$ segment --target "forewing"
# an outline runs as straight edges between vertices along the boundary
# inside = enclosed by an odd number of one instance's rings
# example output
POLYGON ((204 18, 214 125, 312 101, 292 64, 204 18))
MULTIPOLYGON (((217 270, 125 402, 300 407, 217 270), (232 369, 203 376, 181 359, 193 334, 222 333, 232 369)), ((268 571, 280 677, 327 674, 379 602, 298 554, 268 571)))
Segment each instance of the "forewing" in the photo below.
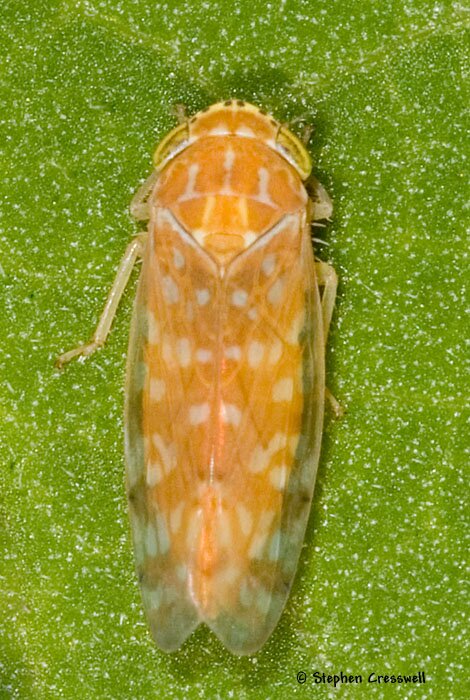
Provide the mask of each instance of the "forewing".
POLYGON ((216 318, 218 291, 217 270, 214 263, 180 227, 167 210, 154 209, 134 310, 128 357, 126 396, 126 446, 127 484, 136 561, 145 609, 155 641, 163 650, 174 651, 200 622, 200 616, 192 594, 191 579, 196 559, 201 526, 200 494, 198 485, 207 482, 206 466, 209 462, 211 438, 206 429, 209 407, 213 402, 212 362, 217 345, 216 318))
POLYGON ((321 316, 310 241, 303 214, 289 215, 235 260, 223 274, 167 210, 156 209, 153 215, 135 306, 128 360, 126 415, 127 480, 135 553, 145 609, 155 641, 166 651, 175 650, 203 619, 235 654, 255 652, 270 635, 284 607, 296 567, 310 507, 321 436, 324 385, 321 316))
POLYGON ((320 304, 310 237, 303 213, 288 216, 231 264, 225 280, 222 352, 224 356, 220 373, 222 401, 215 483, 219 484, 221 499, 217 532, 218 560, 220 564, 212 584, 211 595, 212 609, 204 619, 231 651, 238 654, 253 653, 262 645, 275 627, 288 596, 300 553, 312 499, 322 431, 324 392, 324 351, 320 304))

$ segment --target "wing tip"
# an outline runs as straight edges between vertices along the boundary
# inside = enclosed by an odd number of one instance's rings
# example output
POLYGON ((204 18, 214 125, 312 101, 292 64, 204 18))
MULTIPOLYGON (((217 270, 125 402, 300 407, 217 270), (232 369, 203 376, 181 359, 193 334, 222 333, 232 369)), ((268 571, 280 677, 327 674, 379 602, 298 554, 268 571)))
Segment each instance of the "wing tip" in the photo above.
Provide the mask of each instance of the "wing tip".
POLYGON ((158 590, 159 596, 152 595, 153 592, 142 584, 142 595, 145 613, 152 638, 159 648, 168 653, 176 652, 201 622, 200 618, 193 604, 187 599, 178 599, 175 595, 175 591, 171 589, 162 591, 158 590))
POLYGON ((178 621, 172 620, 165 623, 154 617, 151 610, 147 615, 149 626, 151 636, 157 646, 163 651, 167 653, 173 653, 178 651, 186 640, 200 624, 199 620, 191 621, 189 625, 187 619, 178 621))
POLYGON ((273 611, 266 617, 264 621, 259 620, 256 615, 244 620, 242 616, 238 619, 233 616, 228 616, 214 620, 204 620, 205 623, 222 643, 231 654, 238 656, 250 656, 258 653, 274 631, 282 611, 282 607, 280 610, 273 611))

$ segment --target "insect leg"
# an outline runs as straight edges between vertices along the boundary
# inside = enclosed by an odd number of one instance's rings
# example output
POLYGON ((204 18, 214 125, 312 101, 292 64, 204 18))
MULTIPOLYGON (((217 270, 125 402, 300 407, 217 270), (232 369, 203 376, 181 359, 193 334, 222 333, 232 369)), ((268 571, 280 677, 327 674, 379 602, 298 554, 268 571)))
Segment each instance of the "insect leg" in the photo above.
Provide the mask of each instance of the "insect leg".
POLYGON ((311 217, 313 221, 328 219, 331 217, 333 210, 333 206, 332 201, 326 190, 316 178, 310 175, 306 183, 306 187, 311 201, 312 213, 311 217))
POLYGON ((142 255, 147 233, 145 232, 138 235, 128 246, 119 267, 114 281, 108 296, 96 330, 90 342, 73 349, 59 356, 55 363, 58 368, 61 368, 73 358, 81 355, 88 356, 104 344, 109 333, 119 303, 137 258, 142 255))
MULTIPOLYGON (((327 339, 335 302, 338 280, 335 270, 330 264, 315 260, 315 267, 318 284, 322 291, 321 300, 322 317, 323 321, 324 340, 326 348, 327 339)), ((325 397, 330 404, 333 411, 337 417, 341 417, 345 411, 327 387, 325 390, 325 397)))
POLYGON ((325 346, 327 339, 331 320, 333 313, 336 295, 338 280, 334 267, 329 264, 322 261, 315 260, 315 269, 318 285, 322 291, 321 298, 321 303, 323 323, 324 338, 325 346))
POLYGON ((148 199, 152 191, 159 174, 155 168, 150 175, 139 188, 131 201, 130 208, 131 215, 138 220, 145 221, 150 218, 148 203, 148 199))
POLYGON ((170 111, 170 113, 178 119, 178 123, 181 124, 187 122, 188 120, 187 110, 185 105, 180 103, 176 103, 178 104, 173 105, 170 111))
POLYGON ((290 130, 293 125, 299 123, 304 123, 299 138, 303 145, 306 147, 310 139, 314 130, 314 126, 308 122, 308 116, 304 115, 305 116, 300 115, 280 125, 284 127, 290 130))

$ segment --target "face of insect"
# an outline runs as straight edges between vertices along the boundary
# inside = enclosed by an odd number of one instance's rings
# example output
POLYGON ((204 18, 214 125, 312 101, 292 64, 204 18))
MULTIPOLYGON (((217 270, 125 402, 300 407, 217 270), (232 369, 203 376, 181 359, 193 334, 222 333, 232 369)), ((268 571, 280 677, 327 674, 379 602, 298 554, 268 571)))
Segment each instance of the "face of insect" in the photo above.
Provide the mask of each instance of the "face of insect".
POLYGON ((211 106, 198 113, 187 122, 181 124, 168 134, 166 138, 160 143, 154 155, 154 164, 157 169, 162 169, 167 162, 188 145, 201 137, 210 136, 225 136, 231 135, 252 138, 265 143, 282 155, 295 167, 302 179, 307 179, 311 169, 311 161, 308 153, 299 139, 284 126, 279 123, 263 111, 248 103, 238 100, 231 100, 211 106))
POLYGON ((308 198, 302 180, 310 170, 309 156, 297 138, 267 114, 243 102, 232 100, 205 109, 166 137, 154 154, 158 175, 148 200, 150 220, 129 346, 126 409, 127 481, 137 565, 147 615, 155 640, 166 651, 175 651, 198 624, 205 621, 233 653, 248 654, 258 650, 273 630, 285 604, 300 553, 311 501, 319 452, 323 412, 324 382, 322 316, 308 222, 308 198))

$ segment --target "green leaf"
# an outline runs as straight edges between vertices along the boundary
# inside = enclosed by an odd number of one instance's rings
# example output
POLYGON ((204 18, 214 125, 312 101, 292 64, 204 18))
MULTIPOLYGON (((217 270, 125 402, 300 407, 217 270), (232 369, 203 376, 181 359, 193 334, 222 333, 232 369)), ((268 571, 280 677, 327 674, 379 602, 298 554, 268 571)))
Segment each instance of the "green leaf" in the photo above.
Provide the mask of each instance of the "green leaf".
MULTIPOLYGON (((332 697, 333 684, 315 682, 314 673, 362 675, 363 690, 378 697, 469 698, 465 668, 464 527, 465 500, 464 463, 467 377, 464 373, 465 229, 468 224, 464 139, 469 91, 463 75, 469 47, 465 8, 457 3, 404 0, 383 3, 360 0, 249 0, 202 2, 131 0, 3 0, 0 10, 1 294, 0 507, 0 697, 27 700, 73 699, 240 698, 332 697), (170 106, 183 102, 191 112, 231 95, 248 100, 287 120, 301 117, 315 126, 311 147, 316 174, 334 198, 335 215, 324 235, 341 282, 328 355, 329 386, 348 411, 341 421, 328 420, 314 505, 295 585, 280 624, 264 648, 254 658, 233 658, 206 629, 200 628, 177 654, 165 655, 152 644, 143 615, 133 563, 123 481, 122 405, 126 343, 136 276, 132 279, 106 347, 85 363, 74 362, 61 374, 53 369, 54 357, 91 336, 124 248, 138 228, 127 211, 132 194, 150 170, 153 147, 174 124, 170 106), (368 683, 369 674, 412 674, 426 673, 426 686, 368 683), (296 681, 299 670, 307 673, 305 687, 296 681)), ((363 697, 354 682, 342 688, 342 697, 363 697)))

